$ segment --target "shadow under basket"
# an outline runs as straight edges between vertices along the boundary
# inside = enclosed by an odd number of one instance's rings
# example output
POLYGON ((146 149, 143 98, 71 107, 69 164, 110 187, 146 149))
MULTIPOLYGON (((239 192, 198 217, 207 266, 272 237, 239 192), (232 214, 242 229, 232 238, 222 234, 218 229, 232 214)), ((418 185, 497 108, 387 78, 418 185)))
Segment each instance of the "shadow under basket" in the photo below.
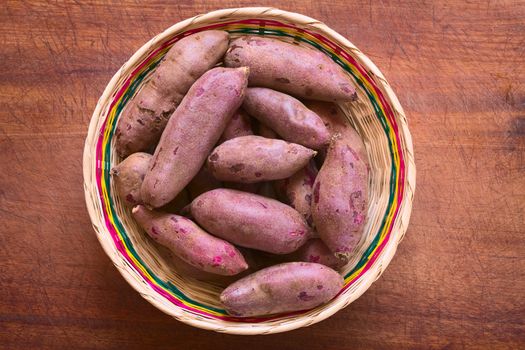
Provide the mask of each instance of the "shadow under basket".
POLYGON ((412 142, 403 110, 389 84, 375 65, 349 41, 320 22, 302 15, 271 8, 241 8, 216 11, 180 22, 155 37, 136 52, 121 68, 109 82, 94 111, 85 144, 83 163, 85 197, 92 223, 100 243, 119 271, 135 290, 156 307, 180 321, 200 328, 235 334, 267 334, 287 331, 313 324, 327 318, 359 297, 382 273, 392 258, 409 222, 415 187, 415 168, 412 142), (370 164, 368 219, 356 255, 342 270, 346 284, 333 300, 314 309, 290 313, 248 318, 239 318, 227 315, 219 301, 220 287, 179 275, 167 256, 150 240, 134 221, 129 210, 117 197, 110 175, 110 169, 120 160, 115 152, 114 131, 123 108, 174 43, 186 36, 209 29, 227 30, 231 36, 256 35, 271 37, 320 50, 345 70, 355 83, 359 98, 357 102, 340 105, 348 119, 364 140, 370 164))

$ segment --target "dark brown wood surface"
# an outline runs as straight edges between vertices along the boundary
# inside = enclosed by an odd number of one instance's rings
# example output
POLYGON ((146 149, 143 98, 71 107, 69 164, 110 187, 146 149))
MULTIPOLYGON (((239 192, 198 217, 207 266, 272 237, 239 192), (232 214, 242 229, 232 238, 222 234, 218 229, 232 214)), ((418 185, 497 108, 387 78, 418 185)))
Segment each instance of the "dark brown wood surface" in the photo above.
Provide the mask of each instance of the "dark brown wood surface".
POLYGON ((91 114, 105 86, 114 73, 142 44, 170 25, 190 16, 220 8, 254 5, 249 1, 235 1, 91 2, 1 1, 0 9, 0 349, 330 349, 459 349, 525 349, 525 1, 355 1, 333 0, 297 1, 259 1, 259 5, 275 6, 305 14, 321 20, 352 41, 373 60, 389 80, 406 111, 414 141, 417 170, 417 188, 411 223, 405 238, 386 272, 361 298, 323 323, 284 334, 250 337, 222 335, 189 327, 163 314, 138 295, 117 272, 96 239, 85 207, 81 163, 84 140, 91 114))

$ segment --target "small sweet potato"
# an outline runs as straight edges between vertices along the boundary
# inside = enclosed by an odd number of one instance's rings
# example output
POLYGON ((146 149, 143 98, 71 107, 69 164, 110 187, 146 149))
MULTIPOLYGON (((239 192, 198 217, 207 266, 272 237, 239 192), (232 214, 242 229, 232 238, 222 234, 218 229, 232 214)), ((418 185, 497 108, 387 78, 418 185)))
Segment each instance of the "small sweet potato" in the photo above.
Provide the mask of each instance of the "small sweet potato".
POLYGON ((230 121, 227 125, 219 141, 221 143, 228 140, 238 137, 243 136, 253 135, 250 117, 243 109, 239 109, 232 117, 230 121))
POLYGON ((352 101, 358 98, 350 75, 334 62, 326 55, 320 51, 284 42, 277 39, 253 36, 242 36, 232 41, 224 59, 225 65, 229 67, 237 67, 246 66, 250 68, 249 85, 271 88, 300 98, 304 98, 327 101, 352 101))
POLYGON ((243 103, 243 108, 251 115, 257 119, 263 124, 268 126, 278 134, 286 141, 297 143, 309 148, 318 150, 324 147, 329 143, 330 135, 321 118, 311 111, 305 105, 295 98, 283 93, 267 88, 248 88, 243 103))
POLYGON ((311 208, 313 189, 314 182, 316 178, 318 171, 315 164, 312 159, 307 166, 301 169, 289 178, 283 180, 279 180, 275 183, 279 193, 283 196, 288 204, 304 216, 310 226, 312 225, 311 208))
POLYGON ((347 263, 347 259, 337 257, 323 242, 321 239, 315 238, 309 240, 295 252, 287 256, 289 261, 299 261, 317 263, 328 266, 333 269, 337 270, 343 266, 347 263))
POLYGON ((368 209, 368 168, 365 162, 355 150, 362 146, 356 144, 362 141, 356 138, 353 145, 347 139, 343 139, 341 135, 335 135, 328 149, 326 158, 316 178, 313 189, 312 215, 314 224, 320 237, 331 250, 339 256, 350 257, 362 235, 368 209))
POLYGON ((191 204, 191 212, 196 221, 204 228, 214 235, 220 237, 240 246, 269 252, 277 254, 285 254, 293 252, 311 237, 312 232, 302 215, 292 208, 278 201, 258 195, 229 189, 217 189, 205 193, 195 199, 191 204))
POLYGON ((208 158, 207 165, 214 177, 220 180, 247 183, 252 183, 287 178, 306 165, 311 158, 315 156, 316 152, 303 146, 275 139, 268 139, 258 136, 242 136, 225 142, 214 149, 208 158))
POLYGON ((118 195, 124 204, 131 207, 142 203, 140 192, 140 188, 148 168, 152 156, 149 153, 138 152, 130 155, 111 170, 112 179, 115 183, 116 190, 118 195))
POLYGON ((343 286, 343 279, 337 272, 321 264, 298 262, 294 262, 271 266, 241 279, 228 286, 220 295, 220 299, 228 313, 235 316, 243 317, 258 316, 270 314, 310 309, 329 301, 336 296, 343 286))
POLYGON ((190 89, 168 123, 155 152, 141 188, 141 196, 145 204, 154 207, 159 207, 169 202, 183 189, 200 170, 210 152, 219 139, 234 112, 239 108, 243 98, 247 83, 248 69, 244 68, 231 69, 219 67, 206 72, 190 89))
MULTIPOLYGON (((143 204, 140 192, 141 186, 145 175, 149 167, 152 156, 148 153, 138 152, 129 156, 111 170, 111 174, 116 187, 117 193, 125 205, 132 207, 139 204, 143 204)), ((190 200, 186 191, 183 190, 170 202, 160 209, 170 213, 180 213, 183 207, 189 204, 190 200)))
POLYGON ((235 275, 247 269, 248 265, 240 252, 231 244, 221 239, 214 237, 203 230, 193 222, 187 218, 173 214, 152 211, 141 205, 137 205, 132 211, 134 217, 148 235, 160 244, 168 248, 176 255, 187 263, 204 271, 226 276, 235 275))
POLYGON ((228 46, 228 33, 224 31, 211 30, 194 34, 182 39, 173 45, 150 78, 128 104, 119 120, 116 131, 117 149, 118 154, 124 157, 134 152, 145 151, 157 143, 171 115, 192 85, 198 78, 217 63, 223 56, 228 46))

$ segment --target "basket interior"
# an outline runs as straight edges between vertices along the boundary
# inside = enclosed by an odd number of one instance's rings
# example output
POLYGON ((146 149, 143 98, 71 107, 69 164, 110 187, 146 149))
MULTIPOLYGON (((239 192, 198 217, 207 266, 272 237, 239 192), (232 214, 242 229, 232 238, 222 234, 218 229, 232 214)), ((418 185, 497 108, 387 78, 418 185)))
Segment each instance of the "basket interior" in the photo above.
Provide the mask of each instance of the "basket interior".
MULTIPOLYGON (((126 267, 131 277, 145 289, 150 291, 148 298, 156 298, 163 306, 163 310, 177 317, 185 313, 202 320, 214 320, 237 323, 267 323, 284 322, 288 319, 319 314, 338 301, 344 299, 349 300, 378 258, 390 243, 396 245, 400 237, 396 237, 394 225, 404 198, 405 174, 404 155, 406 148, 404 137, 398 128, 399 116, 376 76, 368 69, 366 63, 351 50, 344 48, 313 27, 296 25, 281 18, 277 20, 265 17, 228 19, 211 24, 188 26, 184 32, 173 33, 149 49, 127 72, 116 85, 106 108, 100 112, 97 137, 94 147, 96 154, 96 187, 101 203, 100 211, 107 229, 99 233, 126 267), (114 132, 119 116, 129 100, 139 89, 173 43, 188 35, 207 29, 225 29, 234 37, 242 35, 261 35, 273 37, 324 52, 351 75, 355 83, 359 98, 358 102, 339 105, 364 140, 370 163, 368 220, 356 256, 344 267, 345 286, 332 302, 312 310, 254 318, 238 318, 227 315, 221 307, 218 296, 223 287, 179 275, 168 257, 139 227, 132 218, 130 210, 124 206, 116 195, 109 173, 111 168, 120 161, 114 151, 114 132)), ((373 279, 377 276, 367 276, 373 279)))

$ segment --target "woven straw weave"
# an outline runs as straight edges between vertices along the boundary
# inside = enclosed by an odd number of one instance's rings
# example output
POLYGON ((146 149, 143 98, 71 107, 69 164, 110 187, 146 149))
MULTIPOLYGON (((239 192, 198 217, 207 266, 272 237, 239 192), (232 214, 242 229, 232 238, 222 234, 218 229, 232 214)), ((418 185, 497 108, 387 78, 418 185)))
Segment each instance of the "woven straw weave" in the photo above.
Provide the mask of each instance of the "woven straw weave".
POLYGON ((324 24, 308 17, 271 8, 241 8, 216 11, 180 22, 153 38, 133 55, 121 68, 109 82, 94 111, 85 144, 83 164, 85 197, 92 223, 100 243, 119 271, 135 290, 159 309, 181 321, 194 326, 215 331, 238 334, 264 334, 282 332, 310 325, 328 317, 357 299, 382 273, 392 258, 409 222, 415 186, 415 169, 412 142, 403 110, 390 86, 379 70, 366 56, 347 40, 324 24), (364 139, 370 161, 371 173, 369 185, 370 201, 365 232, 356 255, 344 269, 345 286, 332 301, 312 310, 253 318, 237 318, 228 316, 221 307, 218 297, 222 287, 179 275, 166 254, 145 235, 131 217, 131 213, 116 196, 109 174, 110 168, 120 161, 114 151, 114 130, 119 116, 127 101, 140 89, 141 85, 174 42, 187 35, 207 29, 221 29, 229 31, 232 37, 243 35, 264 35, 321 50, 347 71, 356 83, 359 98, 358 102, 340 105, 351 123, 364 139))

